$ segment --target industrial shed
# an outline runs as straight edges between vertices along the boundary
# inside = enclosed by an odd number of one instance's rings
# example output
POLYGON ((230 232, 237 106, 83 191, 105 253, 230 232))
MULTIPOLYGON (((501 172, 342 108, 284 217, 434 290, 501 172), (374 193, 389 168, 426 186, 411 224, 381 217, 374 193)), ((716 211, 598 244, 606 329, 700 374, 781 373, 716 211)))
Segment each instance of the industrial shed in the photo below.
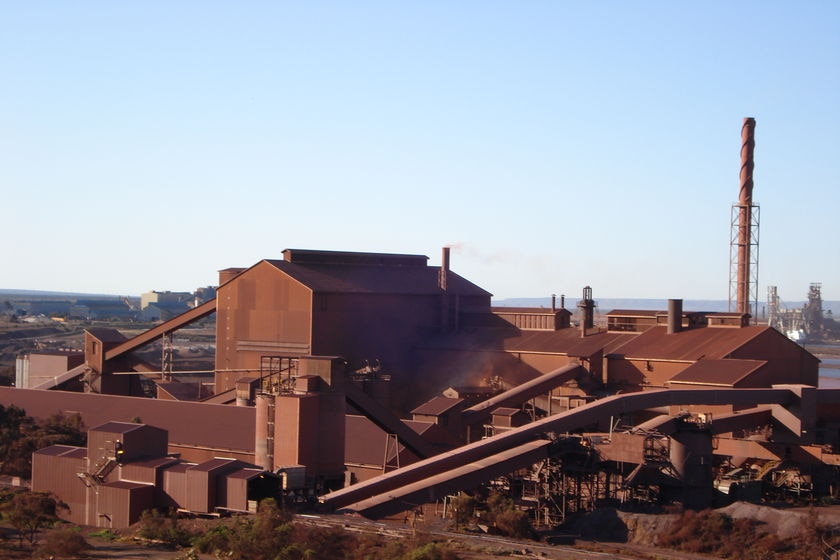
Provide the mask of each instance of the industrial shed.
POLYGON ((167 431, 148 425, 111 421, 88 431, 88 447, 55 445, 36 451, 33 455, 32 491, 54 492, 70 509, 61 513, 69 521, 77 524, 111 528, 125 528, 138 521, 144 511, 155 508, 174 509, 197 514, 215 514, 226 511, 252 511, 260 499, 278 494, 281 479, 251 464, 239 460, 217 458, 197 463, 190 463, 166 454, 167 431))

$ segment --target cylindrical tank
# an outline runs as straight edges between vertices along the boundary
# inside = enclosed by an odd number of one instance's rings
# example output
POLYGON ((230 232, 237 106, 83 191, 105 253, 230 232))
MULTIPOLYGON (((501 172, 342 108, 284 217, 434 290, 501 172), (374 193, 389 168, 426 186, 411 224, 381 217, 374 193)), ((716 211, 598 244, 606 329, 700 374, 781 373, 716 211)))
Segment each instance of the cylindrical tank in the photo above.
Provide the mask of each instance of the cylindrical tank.
POLYGON ((255 422, 255 464, 268 471, 273 471, 274 466, 269 455, 269 445, 268 441, 269 429, 269 421, 274 422, 269 417, 270 412, 273 408, 271 405, 275 396, 268 394, 260 393, 255 396, 256 409, 255 422))
POLYGON ((690 427, 679 431, 671 436, 669 455, 670 461, 682 481, 684 492, 684 506, 693 509, 704 509, 712 506, 713 487, 712 466, 713 453, 712 440, 710 431, 703 429, 690 427))

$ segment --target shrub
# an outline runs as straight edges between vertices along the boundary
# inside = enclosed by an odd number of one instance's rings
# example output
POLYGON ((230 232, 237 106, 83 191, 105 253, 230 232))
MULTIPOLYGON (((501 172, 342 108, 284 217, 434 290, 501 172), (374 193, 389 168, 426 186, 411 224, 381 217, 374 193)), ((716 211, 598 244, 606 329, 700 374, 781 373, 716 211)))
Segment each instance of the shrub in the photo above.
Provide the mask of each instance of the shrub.
POLYGON ((193 538, 192 543, 193 547, 200 553, 213 553, 217 551, 226 551, 231 550, 231 544, 234 538, 234 529, 228 526, 222 525, 211 527, 208 531, 193 538))
POLYGON ((485 516, 490 523, 503 535, 516 538, 530 538, 533 534, 533 530, 529 516, 525 511, 516 508, 514 501, 503 493, 493 492, 488 496, 486 504, 487 509, 485 516))
POLYGON ((170 548, 184 547, 189 545, 193 535, 178 525, 178 518, 175 512, 165 514, 157 510, 145 510, 141 516, 138 536, 149 540, 156 541, 170 548))
POLYGON ((60 558, 75 557, 84 557, 91 546, 79 532, 70 528, 61 528, 49 532, 46 536, 44 542, 38 549, 38 555, 42 557, 56 557, 60 558))
POLYGON ((42 528, 50 526, 58 520, 57 513, 58 509, 67 505, 57 501, 52 495, 47 493, 24 491, 15 491, 10 498, 4 500, 2 504, 2 513, 6 520, 17 530, 21 545, 24 539, 33 547, 37 541, 38 533, 42 528))
POLYGON ((504 535, 515 538, 530 538, 533 532, 529 516, 526 512, 521 510, 511 509, 496 514, 494 520, 496 528, 504 535))
POLYGON ((402 556, 402 560, 459 560, 459 556, 452 551, 442 547, 435 543, 428 543, 418 547, 402 556))

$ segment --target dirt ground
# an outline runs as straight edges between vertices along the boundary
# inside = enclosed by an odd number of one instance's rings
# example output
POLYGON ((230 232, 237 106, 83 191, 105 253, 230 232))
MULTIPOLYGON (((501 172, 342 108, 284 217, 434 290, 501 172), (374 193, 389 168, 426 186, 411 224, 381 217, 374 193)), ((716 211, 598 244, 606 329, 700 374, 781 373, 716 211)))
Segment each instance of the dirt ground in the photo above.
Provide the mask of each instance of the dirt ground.
MULTIPOLYGON (((415 531, 439 542, 448 542, 464 560, 481 560, 503 558, 533 558, 565 560, 579 560, 596 557, 620 559, 697 560, 711 557, 665 550, 652 545, 656 540, 657 533, 661 532, 675 519, 676 514, 649 514, 629 513, 606 510, 589 517, 590 528, 581 531, 581 538, 554 545, 548 543, 545 538, 541 541, 515 540, 480 534, 452 532, 448 522, 433 518, 418 524, 414 530, 398 517, 376 522, 357 517, 337 516, 314 516, 299 518, 299 522, 321 525, 343 526, 347 530, 379 533, 388 538, 411 538, 415 531), (615 537, 623 534, 625 542, 615 537)), ((765 531, 776 534, 783 539, 796 535, 805 518, 815 512, 822 524, 840 529, 840 506, 808 508, 776 508, 739 502, 718 510, 735 518, 747 517, 758 520, 765 531)), ((157 560, 174 560, 187 558, 185 550, 173 551, 132 539, 127 532, 119 540, 107 540, 98 536, 89 536, 93 529, 82 530, 93 549, 88 556, 94 559, 157 560)), ((219 520, 184 520, 184 528, 196 531, 206 530, 219 520)), ((6 529, 6 540, 0 540, 0 551, 16 544, 18 540, 6 529)), ((18 556, 0 553, 0 558, 29 558, 28 554, 18 556)), ((215 560, 213 555, 198 555, 199 560, 215 560)))

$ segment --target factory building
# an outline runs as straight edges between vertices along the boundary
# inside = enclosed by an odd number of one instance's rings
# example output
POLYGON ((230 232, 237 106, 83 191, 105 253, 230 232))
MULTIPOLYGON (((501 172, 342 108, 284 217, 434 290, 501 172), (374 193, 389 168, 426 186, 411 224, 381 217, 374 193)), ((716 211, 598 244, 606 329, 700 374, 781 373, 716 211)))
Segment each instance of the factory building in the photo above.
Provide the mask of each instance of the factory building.
POLYGON ((216 393, 234 390, 238 378, 260 372, 263 356, 342 356, 354 370, 375 362, 383 363, 395 379, 408 376, 413 369, 411 348, 430 334, 457 330, 462 314, 489 311, 491 294, 448 269, 448 249, 444 249, 443 263, 439 267, 427 266, 427 256, 286 249, 281 260, 264 260, 245 270, 228 269, 221 272, 216 302, 217 343, 216 348, 216 393))
MULTIPOLYGON (((61 394, 59 410, 82 412, 88 425, 121 421, 131 412, 170 435, 165 451, 195 465, 169 464, 153 492, 136 479, 107 479, 111 503, 161 504, 160 487, 173 505, 200 512, 226 507, 220 484, 236 460, 265 472, 295 479, 319 494, 323 507, 377 517, 501 479, 540 522, 552 524, 571 514, 605 503, 677 501, 688 507, 702 507, 760 483, 764 492, 817 496, 837 489, 840 463, 840 391, 818 388, 818 359, 772 327, 754 324, 756 238, 752 197, 753 119, 744 119, 741 188, 733 224, 732 311, 725 314, 683 309, 682 300, 672 299, 662 311, 614 310, 606 314, 606 325, 595 324, 593 288, 584 286, 574 314, 562 299, 545 309, 492 308, 490 293, 450 270, 450 250, 443 249, 440 266, 429 266, 427 256, 286 249, 281 259, 221 270, 217 296, 131 339, 109 329, 86 332, 84 362, 30 389, 0 389, 0 403, 13 402, 38 416, 63 388, 85 391, 61 394), (216 316, 215 392, 198 402, 178 402, 177 379, 164 379, 157 393, 167 399, 142 399, 142 378, 155 371, 132 352, 214 312, 216 316)), ((95 478, 103 451, 89 446, 87 450, 48 449, 39 459, 37 487, 74 495, 69 480, 49 480, 47 465, 69 460, 95 478)), ((123 507, 119 522, 132 519, 123 507)))
MULTIPOLYGON (((317 264, 318 273, 280 261, 266 261, 231 274, 218 290, 227 310, 217 314, 217 331, 228 333, 219 341, 217 381, 222 389, 202 402, 178 402, 173 382, 164 384, 167 400, 95 393, 112 391, 129 395, 146 366, 131 357, 132 341, 112 330, 94 330, 87 333, 85 363, 60 383, 87 387, 87 392, 0 390, 0 401, 13 399, 32 414, 80 411, 88 426, 129 421, 133 418, 168 431, 168 443, 150 459, 162 473, 147 490, 137 476, 106 481, 110 504, 174 505, 196 513, 231 507, 209 493, 196 502, 181 495, 188 471, 209 489, 209 477, 233 461, 279 477, 290 476, 325 495, 328 507, 358 507, 375 516, 393 506, 367 506, 364 499, 345 503, 340 488, 356 489, 435 458, 452 456, 451 463, 435 463, 435 477, 451 480, 450 469, 470 462, 471 452, 459 445, 508 437, 523 438, 490 454, 495 468, 455 480, 477 484, 499 471, 550 456, 552 446, 519 434, 534 424, 592 408, 610 394, 628 395, 697 388, 728 390, 786 385, 816 386, 818 360, 774 329, 750 324, 743 315, 682 311, 680 300, 673 300, 667 311, 647 313, 617 310, 607 313, 606 328, 590 324, 586 315, 594 308, 591 289, 584 289, 579 307, 582 318, 575 327, 565 303, 545 309, 491 309, 488 294, 448 270, 448 287, 461 285, 460 295, 445 302, 439 282, 444 267, 425 267, 425 258, 395 255, 351 254, 353 265, 340 265, 341 253, 288 251, 285 255, 301 254, 317 264), (373 278, 378 266, 393 278, 425 278, 426 289, 416 286, 400 294, 392 293, 399 281, 380 281, 388 293, 376 294, 371 285, 350 291, 350 277, 373 278), (417 394, 411 418, 386 405, 389 394, 417 394), (388 360, 403 366, 384 374, 380 365, 388 360), (388 301, 366 313, 364 302, 388 301), (341 332, 364 349, 345 346, 341 332), (365 329, 351 329, 355 312, 365 329), (308 354, 313 348, 336 353, 320 356, 308 354), (183 463, 154 462, 177 455, 183 463), (383 329, 405 319, 409 326, 383 329), (137 375, 115 373, 134 367, 137 375), (287 295, 300 288, 306 295, 287 295)), ((673 404, 670 414, 706 413, 713 417, 756 408, 762 397, 751 399, 684 400, 673 404)), ((89 450, 45 450, 34 477, 44 476, 51 461, 82 461, 88 473, 98 458, 89 450)), ((617 435, 628 450, 604 449, 604 460, 644 464, 643 439, 617 435)), ((575 418, 568 431, 608 430, 612 414, 601 413, 575 418)), ((655 405, 623 410, 622 421, 636 426, 662 418, 655 405)), ((802 420, 823 436, 821 443, 836 443, 831 424, 818 426, 813 414, 802 420)), ((79 478, 36 482, 57 492, 79 478)), ((790 425, 790 418, 764 413, 760 422, 790 425)), ((647 473, 622 473, 632 483, 653 478, 647 473)), ((127 506, 114 519, 131 520, 136 511, 127 506)), ((206 306, 191 317, 212 312, 206 306)))

